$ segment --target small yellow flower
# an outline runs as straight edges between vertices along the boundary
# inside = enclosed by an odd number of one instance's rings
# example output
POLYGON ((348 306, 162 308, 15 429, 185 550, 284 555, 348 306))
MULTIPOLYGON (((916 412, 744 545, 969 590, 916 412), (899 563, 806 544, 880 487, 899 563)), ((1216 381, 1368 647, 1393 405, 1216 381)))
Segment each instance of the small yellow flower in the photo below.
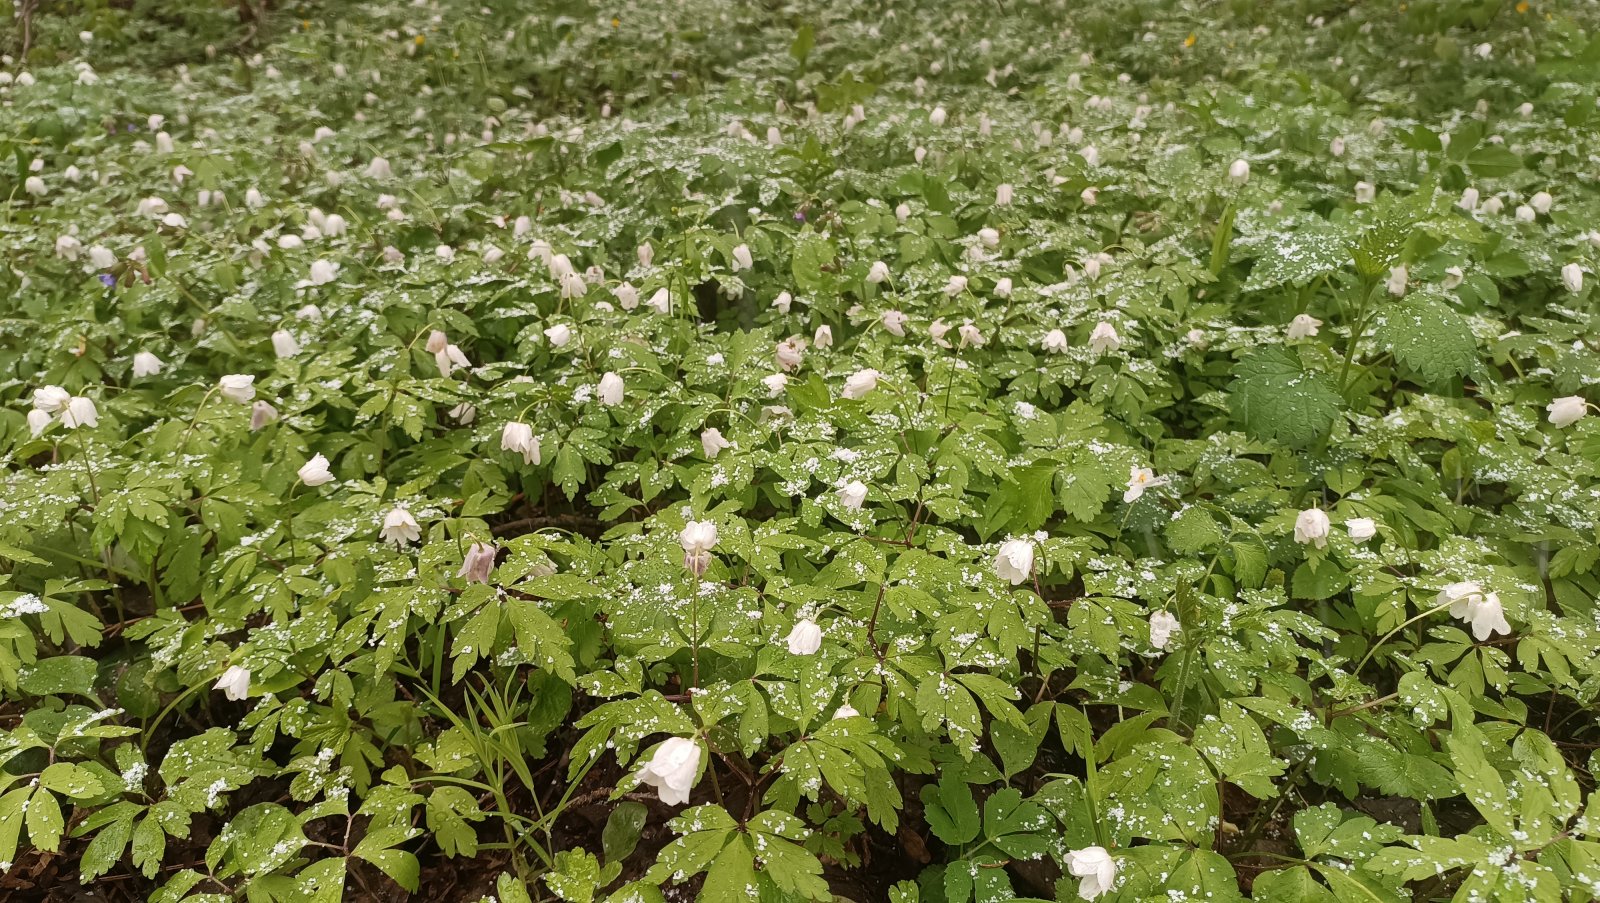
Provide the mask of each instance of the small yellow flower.
POLYGON ((302 20, 302 30, 307 31, 311 30, 311 24, 310 20, 302 20))
POLYGON ((1531 6, 1527 0, 1523 0, 1517 4, 1515 8, 1519 14, 1525 14, 1530 10, 1531 6))
POLYGON ((614 16, 611 20, 611 26, 615 29, 620 27, 620 18, 614 16))
POLYGON ((1185 48, 1193 47, 1197 40, 1197 35, 1191 31, 1184 40, 1183 44, 1185 48))
POLYGON ((419 34, 414 37, 414 42, 417 46, 421 46, 425 44, 425 35, 419 34))

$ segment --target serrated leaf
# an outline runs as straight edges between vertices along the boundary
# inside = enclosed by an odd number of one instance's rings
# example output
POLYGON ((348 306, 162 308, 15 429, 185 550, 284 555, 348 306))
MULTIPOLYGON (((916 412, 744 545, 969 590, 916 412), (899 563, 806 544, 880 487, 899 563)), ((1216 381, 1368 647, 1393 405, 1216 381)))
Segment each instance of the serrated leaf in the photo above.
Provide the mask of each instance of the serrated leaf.
POLYGON ((1420 373, 1427 383, 1437 384, 1456 376, 1470 373, 1478 367, 1477 345, 1466 319, 1440 301, 1426 297, 1418 297, 1382 311, 1375 319, 1375 340, 1398 359, 1420 373))
POLYGON ((1229 387, 1229 406, 1233 414, 1253 437, 1279 441, 1296 448, 1308 447, 1325 435, 1340 413, 1343 403, 1330 376, 1319 371, 1306 370, 1291 352, 1279 347, 1262 347, 1235 364, 1233 381, 1229 387))

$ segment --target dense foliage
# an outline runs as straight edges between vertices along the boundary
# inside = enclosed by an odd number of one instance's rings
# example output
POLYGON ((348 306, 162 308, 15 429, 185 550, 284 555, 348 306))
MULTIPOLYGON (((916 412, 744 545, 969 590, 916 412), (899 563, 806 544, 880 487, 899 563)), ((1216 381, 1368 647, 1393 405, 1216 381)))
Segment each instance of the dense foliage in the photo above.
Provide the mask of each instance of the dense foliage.
POLYGON ((14 900, 97 879, 105 894, 167 901, 392 899, 818 901, 1179 900, 1590 900, 1600 894, 1600 821, 1591 811, 1600 646, 1600 328, 1594 284, 1600 261, 1600 13, 1550 2, 1029 2, 582 3, 424 0, 280 8, 140 3, 30 12, 27 54, 0 70, 0 454, 0 889, 14 900))

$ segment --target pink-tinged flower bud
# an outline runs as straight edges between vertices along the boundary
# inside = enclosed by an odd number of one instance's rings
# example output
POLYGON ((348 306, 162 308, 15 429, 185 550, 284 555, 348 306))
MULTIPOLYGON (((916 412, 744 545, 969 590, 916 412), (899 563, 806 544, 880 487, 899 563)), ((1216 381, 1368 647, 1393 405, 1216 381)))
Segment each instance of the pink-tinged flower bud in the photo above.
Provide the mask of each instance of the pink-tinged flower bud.
POLYGON ((488 584, 495 565, 497 550, 493 544, 479 542, 471 545, 467 551, 457 576, 469 582, 488 584))

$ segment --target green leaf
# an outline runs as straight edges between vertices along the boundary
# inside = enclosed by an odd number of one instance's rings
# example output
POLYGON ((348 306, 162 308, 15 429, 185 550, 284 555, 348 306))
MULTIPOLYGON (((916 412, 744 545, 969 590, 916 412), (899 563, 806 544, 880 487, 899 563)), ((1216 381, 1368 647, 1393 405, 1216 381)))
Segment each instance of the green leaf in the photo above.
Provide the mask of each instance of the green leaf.
POLYGON ((969 787, 959 775, 958 769, 947 768, 941 776, 937 784, 924 785, 920 793, 929 827, 939 839, 947 844, 957 845, 969 842, 978 836, 982 826, 979 810, 969 787))
POLYGON ((1331 377, 1319 371, 1304 369, 1296 357, 1283 348, 1269 346, 1257 349, 1234 366, 1234 381, 1229 386, 1229 405, 1233 414, 1253 437, 1279 441, 1296 448, 1311 446, 1325 435, 1338 417, 1343 404, 1331 377))
POLYGON ((815 37, 813 27, 809 24, 803 24, 797 31, 796 36, 789 49, 789 53, 800 65, 804 66, 811 51, 815 45, 815 37))
POLYGON ((598 859, 590 852, 579 848, 556 853, 554 857, 554 869, 544 875, 544 881, 558 898, 569 903, 591 903, 600 881, 600 868, 598 859))
POLYGON ((1479 365, 1476 341, 1465 318, 1434 297, 1419 296, 1382 311, 1375 319, 1375 339, 1380 346, 1394 354, 1396 358, 1420 373, 1428 384, 1439 384, 1455 376, 1473 372, 1479 365))
POLYGON ((1222 777, 1259 799, 1275 797, 1278 791, 1272 780, 1284 772, 1286 764, 1272 755, 1266 736, 1251 716, 1238 706, 1228 701, 1220 701, 1218 716, 1207 716, 1194 731, 1193 745, 1215 766, 1222 777))
POLYGON ((1167 541, 1172 550, 1181 555, 1194 554, 1221 542, 1225 536, 1213 516, 1203 508, 1191 505, 1186 507, 1168 523, 1166 530, 1167 541))
POLYGON ((1244 291, 1255 292, 1287 286, 1301 287, 1322 276, 1337 272, 1345 266, 1349 258, 1348 239, 1343 231, 1316 218, 1293 223, 1292 227, 1257 238, 1252 244, 1258 248, 1258 256, 1242 287, 1244 291))
POLYGON ((607 863, 624 861, 636 848, 648 816, 648 810, 643 804, 633 801, 623 801, 615 806, 608 817, 602 832, 602 850, 607 863))
POLYGON ((94 772, 78 764, 66 762, 56 762, 46 767, 39 777, 41 786, 71 798, 80 799, 94 797, 104 793, 105 789, 94 772))

